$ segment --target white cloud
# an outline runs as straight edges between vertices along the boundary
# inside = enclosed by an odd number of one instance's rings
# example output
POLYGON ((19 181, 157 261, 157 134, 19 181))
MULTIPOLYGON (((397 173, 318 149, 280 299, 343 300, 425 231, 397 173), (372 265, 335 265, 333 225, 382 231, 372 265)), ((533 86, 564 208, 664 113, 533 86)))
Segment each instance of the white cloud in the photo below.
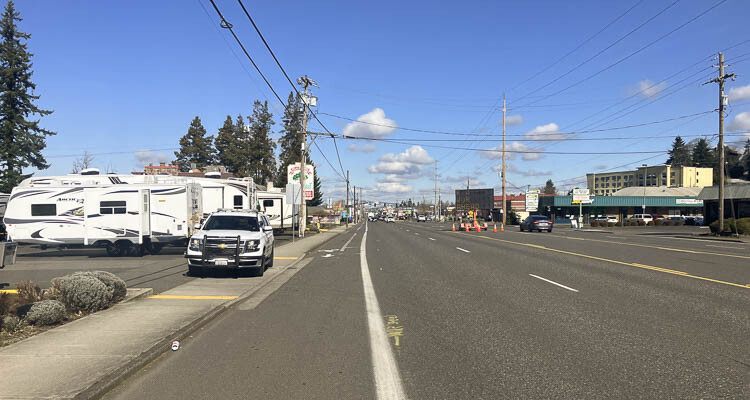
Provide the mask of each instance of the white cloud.
POLYGON ((379 163, 375 165, 371 165, 367 170, 371 173, 394 174, 402 175, 411 174, 419 174, 422 170, 424 165, 433 163, 434 159, 420 146, 413 146, 398 154, 391 153, 387 153, 379 158, 379 163))
MULTIPOLYGON (((741 131, 750 131, 750 110, 736 115, 732 121, 728 126, 728 130, 741 131)), ((746 139, 750 139, 750 133, 745 132, 742 136, 741 135, 742 139, 738 139, 738 141, 743 141, 746 139)))
POLYGON ((750 85, 745 86, 729 88, 728 97, 730 101, 737 101, 750 99, 750 85))
POLYGON ((352 144, 346 148, 350 151, 355 152, 375 152, 377 149, 374 145, 370 144, 366 144, 359 146, 356 145, 356 144, 352 144))
POLYGON ((135 164, 137 168, 142 168, 150 163, 156 164, 157 165, 161 162, 169 163, 171 161, 171 157, 169 155, 162 153, 155 153, 149 150, 143 150, 139 151, 136 151, 134 155, 135 159, 135 164))
POLYGON ((540 140, 538 139, 557 140, 565 140, 566 136, 565 134, 559 131, 559 126, 555 123, 549 123, 549 124, 538 126, 525 134, 525 138, 527 139, 540 140))
POLYGON ((506 117, 506 126, 517 126, 523 124, 524 120, 522 116, 523 115, 510 115, 506 117))
POLYGON ((528 177, 545 176, 549 176, 553 173, 550 171, 537 171, 533 169, 530 169, 526 171, 519 171, 518 174, 528 177))
POLYGON ((388 193, 403 193, 412 191, 412 186, 407 185, 397 182, 380 182, 376 184, 378 191, 388 193))
POLYGON ((371 111, 358 117, 356 122, 352 122, 346 125, 343 130, 343 135, 350 136, 372 138, 382 138, 391 134, 397 127, 395 121, 385 117, 384 109, 376 108, 371 111))
POLYGON ((664 90, 667 86, 666 82, 661 82, 657 84, 647 79, 638 82, 635 88, 631 88, 630 91, 631 95, 636 93, 640 95, 645 98, 649 98, 654 96, 658 94, 664 90))

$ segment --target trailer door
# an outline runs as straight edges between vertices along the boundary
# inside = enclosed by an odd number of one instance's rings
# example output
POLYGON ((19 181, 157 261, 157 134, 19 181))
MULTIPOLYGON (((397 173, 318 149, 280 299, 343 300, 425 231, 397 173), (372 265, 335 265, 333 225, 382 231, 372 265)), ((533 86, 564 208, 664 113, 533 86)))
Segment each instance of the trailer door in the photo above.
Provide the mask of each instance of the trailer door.
POLYGON ((150 207, 150 189, 142 189, 140 194, 141 196, 141 225, 139 241, 142 245, 143 242, 142 237, 151 235, 151 227, 150 220, 151 216, 150 207))

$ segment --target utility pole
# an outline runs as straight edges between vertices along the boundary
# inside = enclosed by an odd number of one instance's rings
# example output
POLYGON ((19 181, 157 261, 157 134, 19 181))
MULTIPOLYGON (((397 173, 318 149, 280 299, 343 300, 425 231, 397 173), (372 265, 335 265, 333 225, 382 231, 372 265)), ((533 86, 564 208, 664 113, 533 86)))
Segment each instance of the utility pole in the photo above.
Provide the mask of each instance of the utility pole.
POLYGON ((344 207, 346 211, 346 219, 345 217, 346 228, 348 228, 348 223, 350 215, 349 214, 349 172, 347 169, 346 184, 346 202, 344 206, 344 207))
POLYGON ((506 117, 506 104, 505 93, 503 97, 502 122, 502 209, 503 213, 502 217, 501 228, 504 228, 506 221, 506 167, 505 139, 506 117))
POLYGON ((438 178, 437 169, 437 165, 438 161, 436 159, 435 163, 434 184, 434 206, 433 211, 434 217, 438 217, 439 213, 438 207, 437 202, 438 204, 438 189, 437 176, 438 178))
POLYGON ((718 217, 719 233, 723 232, 724 220, 724 202, 725 160, 724 137, 724 108, 728 99, 724 93, 724 84, 727 79, 735 80, 736 74, 732 73, 725 74, 724 66, 724 54, 720 52, 718 54, 719 61, 718 68, 718 77, 706 83, 719 83, 719 166, 719 188, 718 199, 719 213, 718 217))
POLYGON ((362 188, 360 187, 359 191, 359 195, 360 213, 360 219, 363 219, 364 215, 364 207, 362 199, 362 188))
POLYGON ((304 95, 302 99, 303 113, 302 128, 301 157, 300 180, 301 188, 300 213, 300 220, 299 233, 300 237, 304 237, 306 225, 306 204, 305 197, 306 159, 306 144, 307 122, 307 112, 310 101, 309 90, 309 85, 317 86, 317 84, 306 75, 297 79, 298 84, 302 85, 304 89, 304 95))

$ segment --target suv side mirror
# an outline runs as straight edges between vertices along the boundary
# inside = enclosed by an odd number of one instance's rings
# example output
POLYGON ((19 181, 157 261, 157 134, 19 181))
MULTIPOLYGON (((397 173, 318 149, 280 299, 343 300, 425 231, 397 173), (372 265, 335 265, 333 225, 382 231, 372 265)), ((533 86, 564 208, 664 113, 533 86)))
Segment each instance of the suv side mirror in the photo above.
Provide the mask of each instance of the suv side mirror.
POLYGON ((272 231, 273 229, 273 227, 269 225, 265 225, 263 228, 263 229, 265 232, 272 231))

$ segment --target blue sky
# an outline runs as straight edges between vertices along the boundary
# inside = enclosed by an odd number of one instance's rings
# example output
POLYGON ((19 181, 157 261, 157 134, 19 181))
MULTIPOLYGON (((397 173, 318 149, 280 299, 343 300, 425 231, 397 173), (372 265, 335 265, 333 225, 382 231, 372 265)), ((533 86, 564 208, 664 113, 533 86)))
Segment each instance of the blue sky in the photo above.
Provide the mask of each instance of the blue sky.
MULTIPOLYGON (((338 139, 342 165, 350 171, 352 184, 365 188, 368 198, 385 200, 433 198, 434 159, 438 161, 442 198, 452 200, 452 189, 465 186, 468 175, 474 187, 499 187, 497 153, 435 148, 441 146, 488 150, 498 145, 496 136, 471 137, 444 135, 359 124, 325 115, 332 114, 384 125, 440 131, 487 134, 499 134, 497 101, 505 91, 509 102, 508 149, 599 153, 667 150, 673 138, 644 139, 639 137, 716 133, 716 112, 633 128, 571 135, 567 132, 595 127, 601 129, 646 123, 710 111, 717 107, 717 85, 700 85, 712 73, 710 55, 749 39, 750 1, 729 0, 657 43, 589 80, 553 96, 545 98, 613 64, 706 10, 720 1, 682 0, 595 58, 544 88, 539 88, 574 68, 675 2, 630 0, 614 2, 588 1, 499 2, 495 1, 434 2, 248 1, 244 2, 291 77, 307 74, 321 85, 315 90, 321 120, 334 132, 399 141, 410 144, 338 139), (543 73, 526 80, 561 58, 632 7, 621 19, 543 73), (631 140, 575 141, 570 138, 627 137, 631 140), (557 142, 524 141, 524 139, 562 139, 557 142), (453 142, 429 142, 424 139, 458 139, 453 142)), ((150 161, 172 160, 172 152, 194 116, 200 116, 208 132, 214 134, 227 115, 249 114, 254 99, 267 100, 277 118, 282 109, 219 21, 208 0, 175 1, 77 2, 22 1, 16 4, 22 16, 21 29, 32 34, 30 42, 40 106, 56 111, 41 123, 57 133, 44 152, 52 166, 36 175, 65 174, 84 150, 96 155, 94 165, 126 174, 150 161)), ((656 154, 581 155, 513 153, 508 156, 510 192, 551 179, 560 186, 581 184, 578 176, 619 166, 663 163, 667 157, 656 154)), ((750 41, 725 51, 727 61, 739 79, 726 85, 731 98, 727 123, 729 130, 750 130, 750 41)), ((291 88, 263 46, 235 0, 215 0, 274 87, 285 101, 291 88)), ((324 181, 325 197, 343 198, 342 181, 315 148, 311 154, 324 181)), ((338 167, 332 140, 321 138, 318 145, 334 166, 338 167)), ((310 130, 321 130, 313 121, 310 130)))

